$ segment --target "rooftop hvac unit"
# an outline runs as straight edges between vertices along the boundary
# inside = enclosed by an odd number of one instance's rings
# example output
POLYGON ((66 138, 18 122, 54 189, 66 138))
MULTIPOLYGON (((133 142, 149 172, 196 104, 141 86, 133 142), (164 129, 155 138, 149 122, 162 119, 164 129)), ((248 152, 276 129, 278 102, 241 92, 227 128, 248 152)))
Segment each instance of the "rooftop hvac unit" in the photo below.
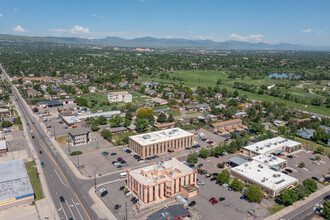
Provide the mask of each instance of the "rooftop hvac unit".
POLYGON ((264 163, 268 163, 268 161, 266 160, 264 160, 264 163))
POLYGON ((276 178, 277 176, 277 174, 273 174, 273 177, 276 178))
POLYGON ((151 138, 151 136, 147 134, 142 136, 145 140, 146 140, 151 138))

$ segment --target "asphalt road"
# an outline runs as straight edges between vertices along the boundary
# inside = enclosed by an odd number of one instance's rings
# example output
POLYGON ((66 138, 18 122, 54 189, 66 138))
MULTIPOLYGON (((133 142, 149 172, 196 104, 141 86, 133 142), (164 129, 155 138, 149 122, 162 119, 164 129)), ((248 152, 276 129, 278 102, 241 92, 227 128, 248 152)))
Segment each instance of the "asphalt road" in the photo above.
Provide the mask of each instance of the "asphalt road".
POLYGON ((296 209, 296 210, 281 218, 283 220, 308 220, 312 219, 315 215, 314 211, 314 207, 321 205, 324 201, 323 198, 328 194, 324 194, 320 196, 306 204, 296 209))

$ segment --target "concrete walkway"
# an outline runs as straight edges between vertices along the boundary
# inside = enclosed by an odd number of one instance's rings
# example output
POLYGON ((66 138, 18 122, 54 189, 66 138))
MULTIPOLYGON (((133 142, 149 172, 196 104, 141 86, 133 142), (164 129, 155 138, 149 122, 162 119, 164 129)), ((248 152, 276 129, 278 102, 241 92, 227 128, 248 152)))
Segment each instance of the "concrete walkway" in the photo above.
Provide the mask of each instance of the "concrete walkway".
POLYGON ((323 194, 330 192, 330 185, 327 186, 319 190, 312 194, 304 200, 299 201, 290 206, 287 207, 272 215, 266 218, 265 220, 277 220, 282 218, 288 214, 302 206, 307 204, 310 202, 323 194))

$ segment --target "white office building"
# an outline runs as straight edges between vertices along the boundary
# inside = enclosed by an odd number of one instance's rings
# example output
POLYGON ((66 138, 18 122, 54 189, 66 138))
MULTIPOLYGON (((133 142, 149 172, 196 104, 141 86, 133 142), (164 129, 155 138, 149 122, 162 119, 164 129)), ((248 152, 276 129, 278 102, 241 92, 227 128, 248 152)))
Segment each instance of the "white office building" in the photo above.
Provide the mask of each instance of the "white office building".
POLYGON ((117 92, 109 92, 108 97, 108 99, 110 103, 121 102, 129 103, 132 102, 132 95, 130 94, 126 91, 119 91, 117 92))

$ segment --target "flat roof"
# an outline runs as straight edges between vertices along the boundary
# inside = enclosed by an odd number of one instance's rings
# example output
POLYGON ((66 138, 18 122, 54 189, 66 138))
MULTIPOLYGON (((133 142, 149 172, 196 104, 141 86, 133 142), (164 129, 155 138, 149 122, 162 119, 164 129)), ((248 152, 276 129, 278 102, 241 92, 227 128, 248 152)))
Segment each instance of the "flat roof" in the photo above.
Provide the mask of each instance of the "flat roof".
POLYGON ((279 190, 286 186, 293 184, 294 183, 299 181, 295 178, 280 172, 270 169, 270 166, 266 165, 255 160, 250 162, 249 162, 231 169, 231 173, 232 172, 239 174, 252 182, 258 183, 257 184, 272 190, 275 191, 279 190))
POLYGON ((115 95, 113 96, 122 95, 131 95, 127 92, 129 91, 117 91, 115 92, 109 92, 108 95, 115 95))
MULTIPOLYGON (((0 150, 6 150, 7 148, 6 141, 4 140, 0 140, 0 150)), ((1 177, 0 176, 0 178, 1 178, 1 177)))
POLYGON ((258 155, 254 157, 252 157, 252 159, 264 164, 266 164, 270 166, 276 165, 274 166, 276 166, 286 162, 287 160, 284 159, 267 153, 266 154, 258 155))
POLYGON ((241 165, 247 162, 248 162, 248 161, 244 159, 237 156, 231 158, 228 160, 232 163, 236 164, 237 165, 241 165))
POLYGON ((64 120, 65 120, 67 124, 72 124, 81 122, 81 121, 78 117, 74 116, 66 116, 62 117, 63 119, 64 120))
POLYGON ((0 112, 2 113, 6 113, 9 112, 9 109, 4 108, 0 108, 0 112))
POLYGON ((34 195, 34 192, 23 160, 21 159, 19 160, 14 160, 6 162, 0 163, 0 201, 2 201, 14 198, 18 199, 21 197, 26 197, 34 195))
MULTIPOLYGON (((178 159, 173 158, 173 159, 168 161, 164 161, 161 163, 148 166, 131 170, 129 171, 129 175, 130 175, 141 184, 147 186, 153 186, 157 184, 155 180, 160 180, 158 179, 160 178, 155 175, 144 176, 141 174, 141 170, 147 171, 148 170, 164 170, 172 168, 179 170, 182 174, 179 176, 184 176, 193 173, 193 169, 189 167, 182 162, 177 160, 178 159)), ((166 175, 162 176, 162 180, 166 181, 170 181, 173 179, 165 174, 166 175)))
POLYGON ((179 218, 179 217, 191 215, 192 214, 183 207, 184 206, 178 205, 174 205, 166 207, 165 207, 155 212, 147 217, 147 220, 160 220, 175 219, 179 218))
POLYGON ((86 134, 92 131, 91 130, 90 128, 89 128, 84 127, 76 129, 70 131, 69 134, 73 135, 71 136, 76 136, 86 134))
POLYGON ((282 148, 289 147, 289 148, 297 146, 301 144, 300 142, 294 141, 286 138, 280 137, 274 137, 276 138, 269 139, 262 141, 256 143, 248 146, 244 147, 244 149, 251 151, 258 154, 263 154, 267 153, 276 149, 282 148))
POLYGON ((113 110, 115 111, 98 112, 97 113, 83 114, 76 116, 80 119, 84 119, 90 117, 98 117, 103 115, 104 116, 108 118, 114 115, 119 115, 122 113, 118 110, 113 110))
POLYGON ((242 120, 240 119, 231 119, 233 120, 222 121, 224 122, 213 123, 212 126, 215 127, 229 124, 234 123, 242 123, 242 120))
POLYGON ((159 131, 152 132, 150 133, 137 135, 131 136, 129 138, 141 145, 144 146, 150 145, 152 144, 159 143, 185 137, 194 136, 191 133, 179 128, 170 128, 172 129, 168 129, 159 131))

